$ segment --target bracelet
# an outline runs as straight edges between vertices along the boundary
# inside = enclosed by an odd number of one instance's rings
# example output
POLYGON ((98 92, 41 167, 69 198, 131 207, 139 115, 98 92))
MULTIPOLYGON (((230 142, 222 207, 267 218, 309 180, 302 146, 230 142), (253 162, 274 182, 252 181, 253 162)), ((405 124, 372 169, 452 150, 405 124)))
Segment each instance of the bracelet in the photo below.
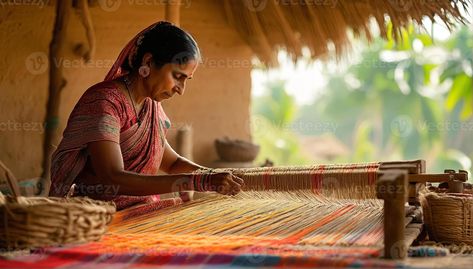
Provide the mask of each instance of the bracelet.
POLYGON ((191 177, 191 186, 193 186, 196 191, 202 192, 211 191, 211 175, 213 171, 213 169, 201 169, 194 172, 193 173, 191 177))

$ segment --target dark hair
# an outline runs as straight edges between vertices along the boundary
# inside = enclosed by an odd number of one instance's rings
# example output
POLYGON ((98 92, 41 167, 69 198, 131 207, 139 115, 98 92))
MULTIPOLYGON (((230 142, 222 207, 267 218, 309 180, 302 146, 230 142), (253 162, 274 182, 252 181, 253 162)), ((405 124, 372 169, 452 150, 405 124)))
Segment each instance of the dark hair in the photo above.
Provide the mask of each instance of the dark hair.
POLYGON ((125 61, 122 67, 124 69, 132 72, 138 70, 141 65, 142 58, 147 53, 151 53, 153 57, 153 61, 159 69, 164 65, 169 63, 184 64, 191 60, 195 60, 199 61, 201 56, 199 48, 193 37, 185 31, 169 22, 161 21, 140 36, 137 40, 137 48, 134 54, 131 56, 130 61, 125 61))

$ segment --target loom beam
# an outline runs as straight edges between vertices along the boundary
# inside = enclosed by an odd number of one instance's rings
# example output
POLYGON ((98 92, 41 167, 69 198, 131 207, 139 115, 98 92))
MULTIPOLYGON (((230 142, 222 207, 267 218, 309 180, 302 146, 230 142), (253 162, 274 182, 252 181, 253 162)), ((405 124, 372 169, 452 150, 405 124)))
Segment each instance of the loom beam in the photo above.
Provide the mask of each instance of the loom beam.
POLYGON ((426 174, 426 164, 425 160, 414 160, 410 161, 401 161, 381 162, 379 169, 381 171, 394 170, 405 170, 408 174, 408 200, 409 204, 418 206, 420 205, 419 198, 419 191, 424 188, 427 182, 443 182, 448 183, 449 188, 449 192, 457 193, 462 192, 463 182, 468 181, 468 173, 463 170, 456 171, 451 169, 446 169, 444 173, 432 174, 426 174))
POLYGON ((378 198, 384 200, 384 257, 388 259, 404 259, 407 255, 407 245, 404 239, 405 229, 405 204, 407 200, 408 189, 407 172, 404 170, 387 170, 381 172, 378 180, 376 184, 376 194, 378 198))
POLYGON ((412 183, 417 183, 436 182, 446 182, 454 180, 456 181, 465 182, 468 180, 468 174, 463 172, 449 172, 451 173, 433 174, 413 174, 409 175, 409 182, 412 183))

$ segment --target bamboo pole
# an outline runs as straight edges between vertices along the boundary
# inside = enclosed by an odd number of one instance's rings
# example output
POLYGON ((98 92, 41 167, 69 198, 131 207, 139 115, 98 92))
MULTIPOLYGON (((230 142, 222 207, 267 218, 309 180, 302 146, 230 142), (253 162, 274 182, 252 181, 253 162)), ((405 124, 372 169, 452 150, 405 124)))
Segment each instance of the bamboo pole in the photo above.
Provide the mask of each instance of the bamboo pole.
POLYGON ((165 20, 174 24, 177 26, 181 25, 180 24, 180 12, 181 0, 169 0, 166 2, 165 15, 165 20))
POLYGON ((43 146, 43 169, 39 187, 40 191, 39 195, 44 196, 48 194, 51 182, 50 181, 51 156, 53 152, 54 148, 53 144, 57 141, 59 117, 60 94, 67 82, 63 76, 63 71, 62 67, 54 64, 61 57, 61 53, 65 45, 66 35, 66 31, 70 15, 70 1, 56 1, 56 15, 52 38, 50 45, 49 58, 49 92, 47 106, 47 111, 45 119, 46 127, 43 146))

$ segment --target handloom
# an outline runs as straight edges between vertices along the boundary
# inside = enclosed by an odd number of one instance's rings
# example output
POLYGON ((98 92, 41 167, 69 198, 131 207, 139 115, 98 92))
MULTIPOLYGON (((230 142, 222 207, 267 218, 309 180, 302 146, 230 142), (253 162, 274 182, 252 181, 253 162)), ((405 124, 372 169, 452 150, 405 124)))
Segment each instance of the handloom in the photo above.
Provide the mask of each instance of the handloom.
POLYGON ((424 181, 447 181, 453 179, 466 180, 466 174, 452 172, 436 175, 425 174, 425 163, 421 161, 380 163, 237 169, 227 169, 245 180, 244 192, 232 197, 212 194, 197 200, 186 203, 177 198, 127 209, 116 214, 108 232, 100 242, 93 243, 56 251, 56 256, 110 262, 129 261, 141 265, 174 264, 224 264, 262 266, 360 266, 391 267, 398 266, 398 263, 369 258, 382 257, 398 259, 406 256, 408 247, 421 231, 411 228, 422 225, 411 223, 419 220, 419 209, 416 200, 416 191, 424 181), (411 206, 406 207, 408 193, 411 206))
MULTIPOLYGON (((245 183, 244 191, 235 197, 214 195, 185 204, 157 211, 139 212, 140 208, 130 209, 116 215, 115 220, 110 228, 110 236, 127 236, 131 235, 146 239, 155 237, 157 241, 139 241, 131 248, 149 251, 149 247, 166 249, 170 247, 214 252, 238 250, 255 247, 272 251, 276 254, 280 252, 319 251, 328 247, 336 247, 335 252, 348 251, 374 254, 382 249, 384 240, 384 258, 404 258, 407 253, 407 248, 419 233, 412 235, 404 241, 405 226, 414 220, 420 220, 417 196, 417 191, 425 181, 448 181, 453 178, 466 180, 466 173, 450 173, 434 175, 425 174, 425 161, 419 161, 357 164, 235 169, 225 169, 244 179, 245 183), (408 193, 411 206, 406 208, 408 193)), ((111 239, 110 246, 116 251, 127 251, 131 247, 129 241, 122 247, 111 239)))

